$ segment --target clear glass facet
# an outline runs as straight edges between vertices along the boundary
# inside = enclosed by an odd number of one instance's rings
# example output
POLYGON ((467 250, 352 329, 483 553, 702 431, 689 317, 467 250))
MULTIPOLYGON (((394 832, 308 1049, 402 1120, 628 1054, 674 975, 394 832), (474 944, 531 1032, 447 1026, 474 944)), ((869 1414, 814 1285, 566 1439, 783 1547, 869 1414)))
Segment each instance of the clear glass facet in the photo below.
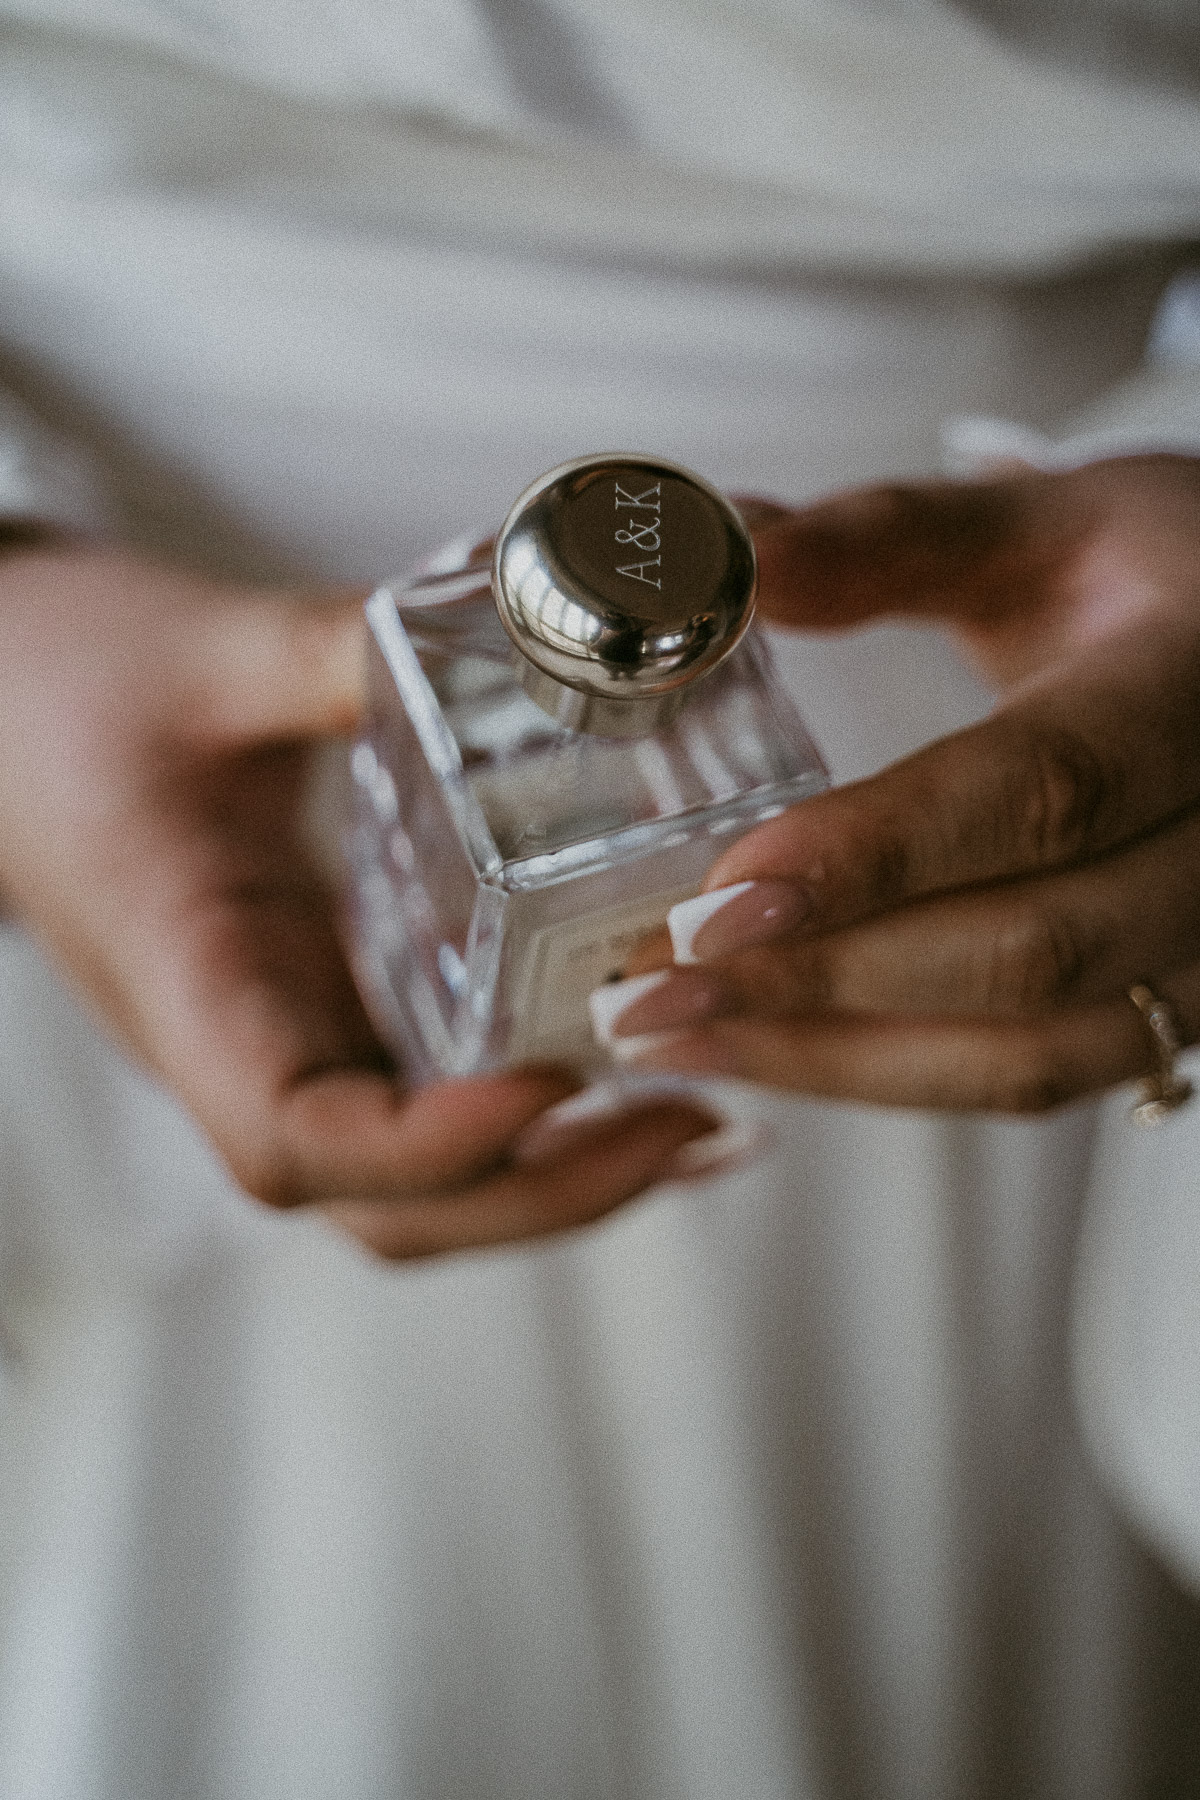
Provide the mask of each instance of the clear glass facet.
POLYGON ((484 546, 459 545, 373 596, 367 608, 371 632, 368 721, 352 755, 356 812, 348 840, 355 956, 359 977, 377 1024, 413 1079, 420 1081, 548 1058, 591 1067, 603 1061, 590 1036, 586 1002, 591 989, 619 975, 632 946, 698 885, 725 840, 828 785, 821 758, 772 670, 767 646, 753 631, 716 671, 698 682, 675 723, 651 737, 615 739, 564 730, 536 705, 521 685, 518 653, 503 630, 492 601, 484 546))

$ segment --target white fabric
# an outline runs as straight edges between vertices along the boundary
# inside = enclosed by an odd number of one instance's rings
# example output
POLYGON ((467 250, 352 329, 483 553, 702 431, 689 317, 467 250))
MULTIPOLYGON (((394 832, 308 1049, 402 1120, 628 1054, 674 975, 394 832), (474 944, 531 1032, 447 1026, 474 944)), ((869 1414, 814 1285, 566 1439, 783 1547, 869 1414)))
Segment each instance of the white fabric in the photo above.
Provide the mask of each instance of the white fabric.
POLYGON ((1200 368, 1170 365, 1165 368, 1147 370, 1127 379, 1079 418, 1065 435, 1055 436, 1009 420, 985 417, 965 417, 949 420, 943 429, 944 458, 949 472, 968 475, 1007 461, 1018 461, 1046 471, 1072 469, 1113 457, 1161 453, 1200 455, 1200 368))
POLYGON ((300 22, 291 7, 212 0, 184 9, 111 0, 6 0, 8 81, 0 123, 15 192, 30 206, 61 189, 160 193, 180 202, 283 208, 524 246, 551 243, 569 255, 626 255, 693 266, 1001 274, 1058 271, 1118 248, 1194 236, 1200 221, 1200 127, 1188 96, 1088 79, 1027 59, 939 0, 869 5, 860 0, 759 0, 729 8, 707 0, 493 1, 492 6, 312 2, 300 22), (567 108, 529 105, 522 92, 535 48, 547 35, 581 66, 567 108), (524 18, 519 55, 501 56, 514 14, 524 18))
POLYGON ((115 527, 116 521, 97 471, 73 444, 48 431, 36 415, 9 395, 0 393, 0 519, 34 520, 86 531, 115 527))
MULTIPOLYGON (((1165 1630, 1192 1626, 1085 1466, 1066 1393, 1068 1293, 1082 1217, 1087 1251, 1081 1349, 1087 1415, 1131 1514, 1195 1578, 1200 1561, 1185 1481, 1200 1433, 1186 1381, 1159 1379, 1173 1342, 1200 1340, 1182 1260, 1170 1288, 1170 1333, 1156 1336, 1130 1288, 1189 1240, 1199 1115, 1181 1115, 1156 1143, 1121 1134, 1121 1099, 1038 1125, 931 1119, 731 1095, 731 1105, 770 1120, 778 1146, 755 1170, 700 1191, 671 1190, 573 1242, 391 1273, 304 1219, 265 1217, 238 1198, 179 1113, 107 1048, 20 937, 0 937, 0 1313, 10 1370, 0 1469, 0 1793, 10 1800, 341 1800, 700 1800, 989 1795, 1118 1800, 1144 1791, 1148 1755, 1179 1727, 1165 1630), (1146 1170, 1169 1189, 1143 1239, 1146 1170), (1142 1406, 1113 1377, 1131 1351, 1142 1406)), ((1006 415, 1048 432, 1134 367, 1162 276, 1157 255, 1032 286, 1012 278, 1085 249, 1195 223, 1195 114, 1182 103, 1033 71, 1000 79, 991 41, 947 11, 818 5, 686 10, 692 38, 666 54, 671 8, 552 9, 594 108, 575 139, 469 7, 312 8, 147 5, 11 8, 1 284, 14 383, 95 459, 135 538, 238 570, 375 576, 502 510, 533 472, 583 448, 630 443, 681 458, 725 485, 791 494, 934 467, 945 415, 1006 415), (712 105, 741 70, 744 141, 712 105), (1110 131, 1124 166, 1091 173, 1088 146, 1110 131), (639 31, 652 51, 640 72, 617 66, 639 31), (774 130, 789 94, 805 96, 790 134, 774 130), (990 155, 964 142, 974 106, 990 155)), ((863 772, 982 711, 988 700, 930 634, 887 630, 780 648, 788 675, 839 779, 863 772)))
MULTIPOLYGON (((1085 1424, 1105 1472, 1161 1552, 1195 1584, 1200 1583, 1200 1308, 1195 1275, 1200 1263, 1200 1141, 1195 1128, 1135 1135, 1117 1108, 1110 1108, 1096 1144, 1081 1251, 1072 1363, 1085 1424)), ((1110 457, 1161 452, 1200 456, 1200 367, 1182 318, 1171 332, 1174 356, 1122 383, 1061 438, 994 417, 949 420, 944 431, 945 460, 950 471, 968 476, 1014 460, 1045 470, 1077 468, 1110 457)), ((1195 1080, 1200 1061, 1195 1053, 1185 1063, 1195 1080)))
MULTIPOLYGON (((1105 1472, 1163 1553, 1194 1584, 1200 1585, 1200 1303, 1195 1276, 1200 1260, 1200 1146, 1195 1129, 1138 1136, 1113 1108, 1099 1136, 1082 1243, 1073 1361, 1084 1420, 1105 1472)), ((1080 467, 1108 457, 1165 451, 1200 457, 1200 357, 1195 335, 1194 282, 1185 290, 1193 305, 1192 318, 1177 317, 1171 336, 1171 355, 1119 385, 1058 441, 999 420, 956 420, 946 433, 952 466, 965 474, 1010 457, 1047 469, 1080 467)), ((1186 1059, 1194 1080, 1200 1070, 1200 1055, 1186 1059)))

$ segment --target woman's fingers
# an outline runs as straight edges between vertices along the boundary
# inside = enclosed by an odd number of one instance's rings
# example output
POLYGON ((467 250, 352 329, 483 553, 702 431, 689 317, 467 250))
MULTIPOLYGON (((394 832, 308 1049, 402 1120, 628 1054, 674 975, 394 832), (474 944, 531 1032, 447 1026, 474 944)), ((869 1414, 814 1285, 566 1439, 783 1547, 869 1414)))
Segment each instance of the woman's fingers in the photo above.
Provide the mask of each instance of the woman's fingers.
POLYGON ((548 1069, 448 1086, 409 1099, 392 1071, 363 1008, 341 950, 329 896, 300 864, 284 876, 250 866, 233 881, 141 919, 123 938, 124 956, 118 987, 140 996, 130 1033, 139 1051, 193 1111, 244 1188, 273 1204, 292 1205, 349 1193, 406 1192, 464 1182, 489 1166, 539 1111, 571 1093, 579 1083, 565 1071, 548 1069))
POLYGON ((1150 838, 1077 871, 940 897, 807 942, 795 935, 688 967, 653 970, 599 994, 596 1023, 621 1061, 679 1072, 735 1076, 798 1092, 884 1104, 1019 1113, 1038 1112, 1154 1070, 1154 1044, 1127 990, 1144 981, 1174 1003, 1185 1043, 1200 1038, 1200 917, 1193 873, 1200 864, 1200 814, 1192 813, 1150 838))
POLYGON ((683 1143, 713 1131, 716 1122, 704 1108, 678 1103, 648 1107, 572 1140, 572 1152, 519 1171, 506 1166, 514 1147, 546 1110, 578 1091, 579 1078, 562 1068, 538 1067, 441 1084, 411 1094, 387 1068, 340 957, 331 921, 318 902, 283 921, 278 896, 266 907, 241 903, 194 921, 187 951, 171 932, 155 965, 153 1002, 138 1020, 142 1047, 212 1138, 239 1183, 255 1197, 282 1208, 337 1200, 364 1209, 353 1215, 356 1233, 388 1255, 421 1254, 549 1231, 609 1210, 659 1178, 683 1143), (389 1214, 394 1207, 415 1208, 404 1224, 389 1214), (465 1194, 472 1207, 455 1210, 465 1194))
POLYGON ((709 892, 750 881, 782 884, 792 890, 789 924, 816 931, 839 927, 903 903, 947 890, 1059 868, 1092 859, 1200 800, 1200 735, 1195 726, 1200 697, 1200 636, 1167 620, 1151 631, 1130 632, 1079 658, 1068 676, 1051 676, 1022 692, 989 719, 928 747, 874 777, 806 801, 741 838, 711 868, 704 885, 709 892))
POLYGON ((462 1187, 496 1168, 512 1144, 547 1109, 575 1093, 579 1082, 565 1070, 545 1068, 445 1083, 413 1093, 393 1075, 349 1067, 303 1075, 288 1092, 268 1097, 253 1130, 226 1151, 240 1183, 257 1198, 282 1208, 319 1203, 335 1196, 391 1200, 462 1187))
POLYGON ((6 568, 4 681, 0 695, 0 827, 5 895, 85 992, 108 1027, 184 1103, 246 1190, 277 1206, 336 1204, 345 1223, 388 1255, 423 1254, 545 1232, 599 1216, 678 1167, 680 1147, 708 1138, 717 1123, 699 1106, 656 1103, 547 1147, 545 1112, 580 1086, 564 1069, 529 1069, 407 1093, 365 1013, 343 954, 332 903, 305 842, 303 798, 309 740, 353 725, 360 703, 364 635, 359 596, 309 598, 247 590, 150 565, 117 550, 28 551, 6 568), (78 632, 81 599, 92 629, 78 632))
POLYGON ((832 930, 894 905, 958 887, 1053 869, 1098 856, 1194 803, 1200 795, 1200 640, 1196 632, 1195 544, 1200 538, 1200 460, 1144 456, 1057 475, 1029 474, 991 482, 936 482, 845 494, 763 527, 759 539, 762 609, 780 622, 813 627, 847 626, 875 616, 936 615, 955 625, 977 647, 987 639, 997 669, 1038 669, 992 717, 903 761, 875 778, 813 800, 743 838, 709 871, 708 890, 750 881, 792 883, 792 914, 805 913, 807 930, 832 930))
POLYGON ((535 1162, 510 1163, 455 1191, 414 1197, 333 1201, 322 1208, 332 1220, 378 1254, 390 1259, 408 1259, 534 1238, 594 1222, 656 1183, 682 1172, 678 1160, 686 1145, 715 1131, 717 1122, 698 1108, 679 1102, 651 1103, 571 1136, 565 1145, 535 1162))
POLYGON ((33 678, 27 691, 11 690, 5 700, 31 718, 43 716, 47 707, 71 708, 73 730, 67 745, 80 747, 79 725, 88 724, 88 752, 143 753, 146 743, 231 748, 247 743, 340 733, 353 727, 361 708, 365 661, 364 590, 335 589, 312 593, 247 587, 144 561, 131 551, 82 547, 32 550, 4 563, 8 666, 25 668, 33 678), (86 654, 64 652, 78 630, 78 595, 85 592, 95 629, 85 637, 86 654))
POLYGON ((1064 569, 1090 522, 1091 507, 1071 504, 1071 487, 1059 477, 1056 508, 1048 510, 1043 497, 1051 479, 1032 471, 989 481, 944 480, 888 484, 852 490, 785 515, 754 518, 762 611, 774 622, 803 630, 841 630, 879 616, 989 617, 1028 602, 1064 569))
MULTIPOLYGON (((763 612, 780 623, 834 629, 889 615, 946 619, 994 676, 1016 684, 992 717, 866 780, 799 805, 734 843, 708 873, 704 893, 671 912, 674 972, 661 967, 661 943, 639 958, 637 984, 595 996, 598 1028, 619 1055, 677 1069, 730 1073, 802 1091, 884 1103, 1027 1111, 1103 1087, 1153 1065, 1146 1029, 1126 990, 1196 964, 1200 931, 1194 896, 1200 857, 1200 638, 1196 630, 1196 546, 1200 539, 1200 460, 1146 456, 1061 474, 866 490, 757 524, 763 612)), ((1195 976, 1179 976, 1179 1003, 1189 1036, 1200 1026, 1195 976)))
MULTIPOLYGON (((1155 1070, 1158 1063, 1149 1030, 1133 1002, 1123 997, 1033 1022, 986 1023, 937 1019, 811 1017, 796 1021, 721 1020, 694 1030, 683 1030, 640 1043, 638 1066, 697 1074, 731 1076, 807 1095, 893 1106, 1019 1114, 1040 1113, 1155 1070)), ((1200 964, 1155 981, 1154 988, 1172 1003, 1186 1044, 1200 1038, 1200 964)))
MULTIPOLYGON (((815 1011, 1028 1018, 1054 1009, 1092 1003, 1124 993, 1146 974, 1200 957, 1200 902, 1197 901, 1196 868, 1200 868, 1200 810, 1127 848, 1076 871, 973 889, 910 905, 814 940, 793 934, 661 975, 652 986, 607 989, 606 1013, 618 1006, 625 990, 637 997, 615 1017, 616 1036, 633 1036, 713 1015, 780 1017, 815 1011)), ((730 906, 752 938, 762 913, 745 912, 753 891, 734 896, 730 906)), ((737 917, 726 920, 729 941, 737 936, 737 917)))
POLYGON ((194 691, 184 697, 188 726, 202 739, 221 746, 349 733, 361 713, 366 663, 366 634, 362 591, 314 596, 268 592, 237 596, 197 614, 194 691))
POLYGON ((189 900, 188 908, 141 921, 122 985, 142 995, 134 1035, 144 1055, 189 1106, 247 1193, 282 1208, 338 1200, 357 1234, 387 1255, 415 1255, 556 1229, 609 1210, 659 1177, 683 1143, 713 1131, 715 1122, 703 1108, 679 1104, 647 1108, 586 1134, 578 1169, 565 1152, 555 1160, 552 1179, 541 1162, 525 1171, 508 1167, 513 1149, 547 1109, 576 1092, 580 1080, 562 1068, 538 1067, 441 1084, 412 1094, 389 1068, 359 1000, 340 949, 327 895, 300 865, 283 880, 249 867, 238 882, 189 900))
POLYGON ((780 624, 808 630, 841 629, 878 617, 937 618, 992 640, 1012 627, 1027 638, 1049 626, 1051 637, 1085 642, 1091 627, 1105 625, 1079 587, 1097 584, 1139 611, 1144 576, 1155 568, 1188 577, 1200 507, 1200 460, 1165 454, 1117 458, 1054 474, 1025 468, 986 480, 941 480, 883 485, 847 491, 790 513, 766 507, 753 517, 760 573, 760 605, 765 616, 780 624), (1063 617, 1047 622, 1047 610, 1063 617))

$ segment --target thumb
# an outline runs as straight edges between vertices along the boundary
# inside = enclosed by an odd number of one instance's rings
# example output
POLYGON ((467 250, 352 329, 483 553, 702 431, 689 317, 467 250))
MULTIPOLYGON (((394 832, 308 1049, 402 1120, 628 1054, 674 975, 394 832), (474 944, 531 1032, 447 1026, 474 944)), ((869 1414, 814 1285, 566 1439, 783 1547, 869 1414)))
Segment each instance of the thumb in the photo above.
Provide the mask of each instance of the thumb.
POLYGON ((323 596, 301 596, 280 592, 260 593, 206 613, 202 626, 205 638, 200 663, 203 674, 199 727, 203 735, 228 743, 339 735, 351 731, 361 715, 364 696, 366 637, 362 591, 339 591, 323 596))
POLYGON ((874 486, 850 491, 756 525, 760 608, 764 617, 778 624, 812 630, 838 630, 884 616, 995 620, 998 608, 1014 610, 1044 592, 1046 578, 1063 552, 1063 530, 1052 526, 1042 490, 1053 477, 1024 472, 983 481, 944 480, 874 486))

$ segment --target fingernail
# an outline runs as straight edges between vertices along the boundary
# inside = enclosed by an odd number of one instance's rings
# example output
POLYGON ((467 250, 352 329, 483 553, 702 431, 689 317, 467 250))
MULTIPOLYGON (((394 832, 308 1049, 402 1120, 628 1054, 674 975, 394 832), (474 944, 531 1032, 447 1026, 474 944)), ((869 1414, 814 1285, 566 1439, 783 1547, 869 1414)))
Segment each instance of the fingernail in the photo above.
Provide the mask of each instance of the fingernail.
POLYGON ((773 939, 797 924, 810 908, 804 890, 792 884, 774 881, 743 881, 677 903, 668 914, 668 923, 676 964, 691 965, 714 959, 744 947, 773 939))
POLYGON ((524 1169, 560 1160, 574 1145, 593 1143, 598 1128, 619 1124, 628 1127, 667 1108, 677 1110, 682 1103, 694 1117, 699 1142, 720 1135, 729 1122, 706 1098, 680 1091, 680 1083, 658 1092, 653 1084, 643 1083, 640 1088, 616 1088, 600 1085, 546 1111, 523 1132, 510 1149, 510 1161, 524 1169))
POLYGON ((759 1159, 774 1142, 774 1134, 764 1121, 728 1121, 715 1131, 689 1141, 677 1152, 665 1179, 681 1182, 702 1181, 746 1167, 759 1159))
POLYGON ((599 1125, 642 1109, 646 1104, 645 1097, 625 1090, 599 1084, 583 1090, 547 1109, 528 1125, 510 1148, 511 1161, 523 1166, 554 1159, 569 1142, 599 1125))
POLYGON ((641 1052, 651 1042, 712 1016, 721 1006, 723 996, 709 977, 668 968, 602 986, 588 997, 595 1041, 621 1061, 641 1052))

